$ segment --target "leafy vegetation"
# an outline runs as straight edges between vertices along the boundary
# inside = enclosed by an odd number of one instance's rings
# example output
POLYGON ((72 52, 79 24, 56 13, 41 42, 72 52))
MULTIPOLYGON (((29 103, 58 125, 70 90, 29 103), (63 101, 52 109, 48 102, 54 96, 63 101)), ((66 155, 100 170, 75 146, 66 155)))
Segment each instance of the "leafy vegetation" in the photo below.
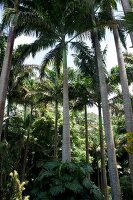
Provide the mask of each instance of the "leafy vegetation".
POLYGON ((3 10, 2 24, 0 26, 0 70, 1 74, 0 79, 0 200, 45 200, 90 200, 106 200, 110 199, 115 200, 132 200, 133 178, 133 100, 132 94, 133 74, 133 55, 130 53, 122 53, 122 46, 127 49, 126 38, 126 34, 129 33, 133 44, 132 1, 125 0, 121 0, 125 16, 121 19, 115 18, 113 12, 117 12, 117 2, 114 0, 98 0, 94 1, 78 0, 51 0, 47 1, 43 0, 1 0, 0 5, 3 10), (105 38, 107 28, 110 30, 114 37, 118 61, 118 65, 113 67, 109 73, 106 64, 106 57, 107 49, 101 50, 101 41, 105 38), (44 52, 43 60, 41 65, 32 64, 28 65, 25 59, 32 54, 33 58, 40 51, 44 52), (31 43, 20 45, 14 48, 14 43, 16 38, 24 34, 30 36, 34 36, 34 41, 31 43), (71 48, 73 52, 74 67, 67 65, 68 54, 71 48), (85 39, 89 40, 89 45, 86 44, 85 39))
POLYGON ((34 191, 33 189, 32 191, 33 199, 62 199, 103 199, 102 194, 101 194, 99 189, 94 185, 94 183, 89 180, 88 177, 89 174, 92 170, 90 166, 76 163, 60 163, 56 161, 57 162, 50 162, 43 164, 41 164, 42 168, 41 173, 40 171, 39 175, 35 181, 34 191))

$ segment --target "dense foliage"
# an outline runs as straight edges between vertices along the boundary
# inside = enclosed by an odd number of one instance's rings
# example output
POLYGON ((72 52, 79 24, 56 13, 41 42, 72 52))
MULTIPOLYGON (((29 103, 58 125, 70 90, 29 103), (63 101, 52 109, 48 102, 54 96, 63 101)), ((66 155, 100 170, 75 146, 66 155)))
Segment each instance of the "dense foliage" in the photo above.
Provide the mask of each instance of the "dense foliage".
POLYGON ((56 199, 54 200, 59 199, 59 200, 64 199, 80 199, 78 200, 83 199, 83 200, 88 199, 93 199, 98 200, 103 199, 102 195, 97 187, 88 178, 89 173, 92 171, 91 167, 86 165, 75 163, 62 163, 64 164, 57 162, 47 162, 49 163, 41 164, 42 169, 39 175, 35 181, 35 185, 33 190, 31 191, 32 193, 33 199, 39 200, 40 199, 56 199))
POLYGON ((1 74, 0 81, 0 200, 7 200, 102 200, 106 200, 110 199, 117 200, 130 200, 132 199, 133 173, 133 135, 132 117, 133 101, 132 91, 133 77, 133 55, 130 53, 122 53, 121 42, 126 50, 126 33, 130 33, 132 43, 133 42, 132 1, 125 0, 128 6, 128 9, 124 7, 124 0, 121 1, 126 16, 121 19, 116 19, 113 15, 113 11, 117 12, 117 2, 114 0, 79 1, 81 0, 24 0, 1 0, 0 5, 4 11, 2 22, 0 26, 0 70, 1 74), (114 35, 118 60, 118 66, 114 66, 109 72, 106 63, 106 57, 107 49, 101 50, 100 41, 105 38, 106 33, 107 27, 114 35), (30 36, 34 36, 34 42, 18 46, 13 49, 15 38, 24 34, 30 36), (32 58, 40 51, 44 52, 43 60, 41 65, 27 64, 25 59, 32 54, 32 58), (74 53, 72 55, 75 66, 67 66, 67 56, 71 48, 74 53), (85 41, 86 37, 90 41, 88 46, 85 41))

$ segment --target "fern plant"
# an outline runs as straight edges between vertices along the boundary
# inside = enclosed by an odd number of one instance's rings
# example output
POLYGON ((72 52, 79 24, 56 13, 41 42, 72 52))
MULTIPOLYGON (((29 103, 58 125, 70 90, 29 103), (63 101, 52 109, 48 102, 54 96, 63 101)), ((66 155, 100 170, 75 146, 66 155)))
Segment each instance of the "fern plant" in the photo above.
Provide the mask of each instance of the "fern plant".
POLYGON ((104 198, 103 197, 99 189, 93 182, 89 180, 88 175, 92 172, 92 168, 89 165, 76 163, 64 163, 57 161, 51 161, 53 162, 48 162, 44 164, 42 163, 40 167, 42 168, 39 174, 34 183, 32 193, 31 195, 34 200, 101 200, 104 198))

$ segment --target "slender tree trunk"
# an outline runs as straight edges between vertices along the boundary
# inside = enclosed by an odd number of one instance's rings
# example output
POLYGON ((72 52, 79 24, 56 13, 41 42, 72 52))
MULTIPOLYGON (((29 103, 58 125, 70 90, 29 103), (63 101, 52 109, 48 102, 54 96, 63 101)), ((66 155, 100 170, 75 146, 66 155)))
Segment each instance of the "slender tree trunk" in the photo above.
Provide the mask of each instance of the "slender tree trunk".
POLYGON ((89 149, 88 136, 88 126, 87 113, 87 106, 85 103, 85 136, 86 150, 86 163, 89 163, 89 149))
POLYGON ((62 161, 64 162, 68 162, 66 161, 70 162, 71 160, 71 153, 70 136, 70 130, 69 113, 69 105, 68 88, 68 82, 67 65, 67 61, 66 46, 67 45, 63 44, 63 136, 62 153, 62 161))
POLYGON ((99 130, 100 140, 100 144, 101 160, 101 188, 105 198, 105 200, 108 200, 108 196, 107 183, 106 168, 105 162, 105 158, 104 143, 103 132, 102 121, 101 106, 100 102, 98 105, 99 121, 99 130))
POLYGON ((4 60, 1 74, 0 81, 0 139, 1 141, 2 129, 4 114, 5 102, 6 100, 7 92, 9 77, 11 65, 12 56, 13 48, 15 37, 15 27, 12 26, 10 29, 8 38, 7 43, 7 48, 6 48, 4 60))
POLYGON ((57 160, 58 158, 58 102, 56 99, 55 104, 55 130, 54 143, 54 159, 57 160))
MULTIPOLYGON (((33 107, 31 106, 30 120, 29 121, 28 130, 27 139, 25 145, 24 154, 22 166, 21 178, 21 182, 23 182, 25 178, 26 166, 27 162, 27 158, 29 145, 30 131, 32 120, 32 115, 33 107)), ((25 116, 24 116, 26 120, 26 105, 25 107, 25 116)))
POLYGON ((100 184, 101 186, 100 181, 100 172, 99 167, 98 158, 97 151, 96 154, 97 160, 96 158, 97 162, 96 160, 97 164, 97 176, 98 186, 100 189, 100 184))
POLYGON ((118 173, 117 166, 115 150, 114 140, 112 131, 111 126, 111 122, 109 108, 108 100, 107 87, 104 73, 102 57, 99 40, 98 39, 97 32, 95 29, 95 40, 94 38, 95 46, 95 53, 96 55, 98 68, 99 74, 100 89, 101 95, 102 104, 103 116, 105 132, 105 136, 107 145, 108 161, 109 169, 110 182, 111 186, 112 198, 114 200, 121 200, 121 191, 120 186, 118 173))
MULTIPOLYGON (((131 100, 129 92, 128 81, 125 67, 124 58, 122 52, 122 50, 119 36, 118 29, 115 25, 113 28, 113 31, 114 37, 116 48, 117 56, 119 68, 120 75, 120 79, 122 88, 123 101, 124 105, 124 111, 125 115, 126 127, 127 134, 129 134, 133 132, 133 114, 132 109, 131 100)), ((129 157, 130 172, 132 184, 132 190, 133 188, 133 155, 129 155, 129 157)))
MULTIPOLYGON (((123 8, 125 14, 129 12, 132 12, 132 9, 129 3, 129 0, 121 0, 121 1, 123 8)), ((132 48, 133 46, 133 32, 130 32, 130 36, 132 44, 132 48)))

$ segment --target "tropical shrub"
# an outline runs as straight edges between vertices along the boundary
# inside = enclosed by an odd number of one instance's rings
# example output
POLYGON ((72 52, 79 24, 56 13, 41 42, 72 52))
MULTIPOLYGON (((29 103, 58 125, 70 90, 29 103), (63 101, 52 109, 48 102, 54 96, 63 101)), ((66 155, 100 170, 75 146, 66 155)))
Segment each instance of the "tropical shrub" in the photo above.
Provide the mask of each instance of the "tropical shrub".
POLYGON ((42 168, 36 180, 34 181, 33 188, 31 196, 34 200, 82 200, 99 200, 103 199, 103 197, 98 187, 90 180, 89 181, 88 175, 92 172, 92 168, 88 165, 87 164, 71 163, 64 163, 56 161, 52 161, 54 162, 41 163, 40 167, 42 168))
POLYGON ((131 181, 129 176, 124 176, 120 178, 121 187, 122 191, 122 195, 124 200, 129 200, 133 199, 132 186, 131 181))

